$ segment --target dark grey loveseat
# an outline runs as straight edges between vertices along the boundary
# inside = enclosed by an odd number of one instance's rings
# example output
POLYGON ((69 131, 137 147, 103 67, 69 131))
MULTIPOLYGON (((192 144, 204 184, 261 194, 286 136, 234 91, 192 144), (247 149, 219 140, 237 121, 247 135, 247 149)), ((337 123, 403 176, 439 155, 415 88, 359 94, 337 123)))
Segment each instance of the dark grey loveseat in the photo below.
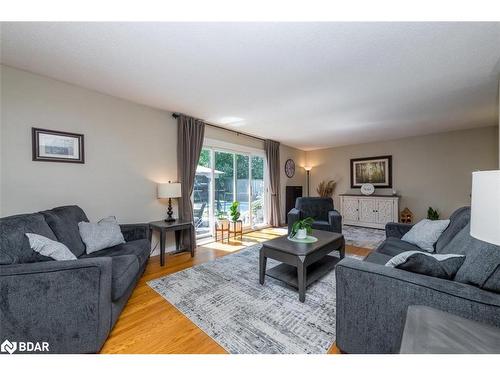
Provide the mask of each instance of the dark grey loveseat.
POLYGON ((94 353, 99 351, 133 290, 146 265, 150 253, 149 228, 147 224, 121 225, 126 243, 86 255, 79 233, 78 222, 88 220, 82 209, 76 206, 64 206, 41 212, 0 218, 0 339, 14 341, 48 342, 51 353, 94 353), (55 261, 31 250, 25 233, 35 233, 64 243, 78 259, 66 261, 55 261))
MULTIPOLYGON (((412 226, 404 224, 390 223, 386 227, 386 239, 364 262, 347 257, 337 264, 336 269, 337 288, 336 333, 336 345, 345 353, 397 353, 400 346, 407 310, 410 305, 425 305, 472 320, 500 327, 500 294, 485 290, 472 285, 417 274, 384 266, 391 257, 404 251, 419 250, 419 248, 400 239, 412 226)), ((472 238, 468 233, 470 218, 470 208, 464 207, 454 212, 450 218, 450 224, 435 245, 436 253, 462 253, 456 249, 462 248, 454 239, 461 241, 466 237, 468 251, 481 248, 485 243, 472 238)))
POLYGON ((339 233, 342 233, 342 218, 339 212, 334 209, 333 198, 309 197, 301 197, 296 200, 295 207, 288 214, 288 231, 290 234, 293 224, 297 221, 311 216, 315 220, 312 225, 313 229, 321 230, 339 233))

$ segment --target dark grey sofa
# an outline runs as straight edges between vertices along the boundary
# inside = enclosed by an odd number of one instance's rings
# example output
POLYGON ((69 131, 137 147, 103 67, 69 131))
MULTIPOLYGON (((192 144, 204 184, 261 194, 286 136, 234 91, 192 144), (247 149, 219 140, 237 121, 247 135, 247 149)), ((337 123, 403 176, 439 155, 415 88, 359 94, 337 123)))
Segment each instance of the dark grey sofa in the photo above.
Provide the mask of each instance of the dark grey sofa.
POLYGON ((41 212, 0 218, 0 338, 12 341, 49 342, 51 353, 94 353, 99 351, 107 337, 145 268, 150 253, 149 226, 145 224, 120 225, 126 243, 86 255, 78 228, 78 221, 89 221, 82 209, 77 206, 64 206, 41 212), (56 261, 32 251, 25 233, 36 233, 65 244, 78 259, 67 261, 56 261))
MULTIPOLYGON (((391 257, 404 251, 421 249, 400 239, 412 226, 404 224, 390 223, 386 226, 386 240, 363 261, 347 258, 338 263, 336 267, 337 286, 336 291, 337 300, 336 321, 336 345, 345 353, 398 353, 403 332, 407 310, 410 305, 425 305, 472 320, 500 327, 500 294, 485 290, 472 285, 427 276, 384 266, 391 257)), ((461 230, 466 228, 470 221, 470 207, 463 207, 454 212, 450 218, 450 224, 435 245, 436 253, 455 253, 453 240, 461 230)), ((476 246, 480 247, 483 243, 470 237, 471 251, 476 246)))
POLYGON ((333 198, 309 197, 301 197, 296 200, 295 207, 288 214, 288 231, 290 234, 293 224, 297 221, 311 216, 315 220, 312 225, 313 229, 342 233, 342 218, 339 212, 334 209, 333 198))

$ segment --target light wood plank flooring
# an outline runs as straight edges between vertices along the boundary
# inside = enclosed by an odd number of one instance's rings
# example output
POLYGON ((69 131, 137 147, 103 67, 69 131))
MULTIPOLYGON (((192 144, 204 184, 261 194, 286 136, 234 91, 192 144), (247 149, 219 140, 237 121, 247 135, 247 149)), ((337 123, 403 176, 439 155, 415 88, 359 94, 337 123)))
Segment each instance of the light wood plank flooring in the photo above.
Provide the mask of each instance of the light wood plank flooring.
MULTIPOLYGON (((201 246, 197 248, 195 257, 191 258, 189 252, 166 256, 166 266, 161 268, 158 255, 150 258, 145 271, 100 353, 120 353, 124 354, 141 353, 211 354, 226 353, 226 351, 173 306, 150 288, 146 282, 214 259, 223 256, 236 252, 248 246, 274 238, 285 233, 284 229, 274 229, 270 228, 244 234, 243 240, 231 240, 229 244, 224 244, 212 242, 201 246)), ((367 255, 371 250, 347 246, 345 251, 360 255, 367 255)), ((339 353, 334 344, 328 353, 339 353)))

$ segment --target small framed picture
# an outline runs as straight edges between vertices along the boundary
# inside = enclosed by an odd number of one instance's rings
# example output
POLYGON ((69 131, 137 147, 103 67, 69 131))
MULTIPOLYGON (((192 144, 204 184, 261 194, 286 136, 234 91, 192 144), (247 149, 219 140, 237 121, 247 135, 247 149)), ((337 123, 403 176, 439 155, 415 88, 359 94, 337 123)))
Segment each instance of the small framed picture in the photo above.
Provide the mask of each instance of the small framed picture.
POLYGON ((372 184, 377 188, 392 188, 392 156, 386 155, 387 156, 382 156, 366 158, 351 159, 351 188, 360 188, 363 184, 368 183, 372 184))
POLYGON ((80 134, 58 131, 36 128, 32 128, 32 151, 33 161, 46 161, 61 162, 84 163, 84 135, 80 134))

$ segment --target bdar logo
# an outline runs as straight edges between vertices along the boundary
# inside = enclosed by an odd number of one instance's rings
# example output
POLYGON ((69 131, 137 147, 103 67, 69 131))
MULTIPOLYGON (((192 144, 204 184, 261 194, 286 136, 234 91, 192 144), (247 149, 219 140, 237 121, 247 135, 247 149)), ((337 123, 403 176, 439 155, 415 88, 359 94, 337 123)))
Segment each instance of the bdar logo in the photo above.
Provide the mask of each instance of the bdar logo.
POLYGON ((17 343, 15 342, 10 342, 9 340, 5 340, 1 345, 0 347, 0 351, 3 352, 7 352, 11 354, 13 354, 17 349, 17 343))

